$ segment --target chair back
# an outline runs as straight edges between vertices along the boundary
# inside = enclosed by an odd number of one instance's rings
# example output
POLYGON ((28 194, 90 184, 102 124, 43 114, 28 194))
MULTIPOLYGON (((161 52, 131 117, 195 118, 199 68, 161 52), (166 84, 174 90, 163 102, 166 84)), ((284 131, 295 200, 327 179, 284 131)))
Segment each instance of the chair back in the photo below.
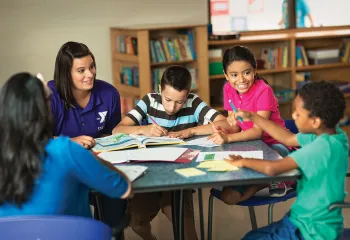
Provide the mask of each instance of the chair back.
POLYGON ((297 134, 298 132, 298 128, 297 128, 294 120, 284 120, 286 128, 290 130, 292 133, 297 134))
POLYGON ((82 217, 70 216, 20 216, 16 217, 10 217, 0 218, 0 231, 1 239, 10 239, 33 240, 59 240, 68 239, 91 240, 111 240, 112 236, 112 231, 110 227, 101 222, 91 219, 82 217))

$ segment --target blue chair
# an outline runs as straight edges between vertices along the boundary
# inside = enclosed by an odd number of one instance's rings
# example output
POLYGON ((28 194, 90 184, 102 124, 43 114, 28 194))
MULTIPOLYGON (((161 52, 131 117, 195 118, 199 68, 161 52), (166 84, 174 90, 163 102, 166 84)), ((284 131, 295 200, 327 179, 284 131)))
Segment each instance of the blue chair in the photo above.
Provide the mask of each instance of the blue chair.
MULTIPOLYGON (((292 190, 292 191, 288 192, 285 196, 276 198, 274 197, 262 197, 254 196, 247 200, 239 203, 236 205, 243 206, 247 206, 249 210, 252 228, 253 230, 257 229, 257 223, 255 213, 254 206, 268 205, 268 222, 270 225, 273 221, 273 207, 275 203, 284 202, 292 198, 296 197, 296 191, 292 190)), ((216 189, 211 189, 209 200, 208 221, 208 240, 212 240, 212 226, 213 204, 213 199, 216 198, 221 200, 221 191, 216 189)), ((290 131, 295 134, 299 132, 295 124, 294 120, 284 120, 285 122, 286 128, 290 130, 290 131)))
POLYGON ((41 239, 42 240, 55 240, 70 239, 93 240, 97 239, 102 240, 111 240, 112 236, 112 230, 106 225, 101 222, 92 219, 73 216, 17 216, 15 217, 10 217, 0 218, 0 227, 1 239, 10 239, 33 240, 41 239))
MULTIPOLYGON (((331 211, 337 208, 350 208, 350 203, 344 202, 340 202, 338 203, 334 203, 329 206, 329 211, 331 211)), ((339 240, 350 240, 350 229, 344 229, 343 233, 339 240)))

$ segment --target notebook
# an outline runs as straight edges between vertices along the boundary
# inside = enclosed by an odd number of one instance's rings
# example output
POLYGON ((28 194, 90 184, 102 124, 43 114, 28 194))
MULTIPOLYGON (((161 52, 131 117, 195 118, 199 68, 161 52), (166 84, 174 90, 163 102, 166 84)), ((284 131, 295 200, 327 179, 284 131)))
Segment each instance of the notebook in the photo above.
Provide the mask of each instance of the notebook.
POLYGON ((147 167, 138 165, 129 165, 125 166, 125 165, 122 166, 118 165, 120 166, 115 166, 115 167, 126 175, 132 183, 134 181, 142 175, 144 174, 147 169, 147 167))
POLYGON ((171 138, 163 136, 164 137, 149 137, 137 135, 131 135, 119 133, 105 137, 95 139, 96 145, 91 149, 95 152, 111 151, 137 147, 138 148, 144 148, 148 145, 157 145, 180 144, 185 142, 181 139, 175 138, 171 138))

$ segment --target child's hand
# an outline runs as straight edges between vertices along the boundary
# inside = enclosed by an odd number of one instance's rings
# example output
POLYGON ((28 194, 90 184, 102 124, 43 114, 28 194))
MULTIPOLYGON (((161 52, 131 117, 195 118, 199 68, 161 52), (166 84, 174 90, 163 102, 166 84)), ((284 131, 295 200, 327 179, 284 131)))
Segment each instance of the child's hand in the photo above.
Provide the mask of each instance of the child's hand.
POLYGON ((181 138, 179 139, 189 138, 193 136, 194 135, 191 129, 184 129, 186 130, 182 130, 177 132, 170 132, 168 133, 168 137, 173 138, 181 138))
POLYGON ((227 122, 228 122, 230 126, 235 127, 237 126, 237 121, 234 116, 236 115, 233 113, 231 114, 227 117, 227 122))
POLYGON ((220 132, 215 132, 206 139, 210 140, 216 144, 223 145, 221 144, 228 143, 228 137, 227 135, 220 132))
POLYGON ((225 158, 224 159, 225 161, 229 161, 231 165, 233 165, 237 167, 244 167, 243 164, 244 157, 243 159, 242 156, 238 155, 229 155, 229 159, 225 158))
POLYGON ((144 126, 144 128, 143 135, 148 136, 156 136, 154 137, 166 136, 168 134, 167 130, 160 126, 155 124, 151 124, 151 125, 144 126))
POLYGON ((253 117, 254 113, 248 111, 240 110, 236 113, 234 113, 230 116, 233 116, 236 121, 237 121, 240 116, 243 120, 244 121, 251 121, 253 117))
POLYGON ((214 133, 219 132, 223 134, 224 135, 228 134, 229 132, 229 130, 221 127, 222 126, 215 126, 211 125, 212 129, 214 133))

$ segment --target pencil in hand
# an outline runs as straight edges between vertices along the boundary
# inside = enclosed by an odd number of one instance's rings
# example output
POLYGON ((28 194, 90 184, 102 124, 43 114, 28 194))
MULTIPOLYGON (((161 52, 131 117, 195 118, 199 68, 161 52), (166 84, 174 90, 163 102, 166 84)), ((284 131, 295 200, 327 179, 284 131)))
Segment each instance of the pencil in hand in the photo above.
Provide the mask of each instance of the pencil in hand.
POLYGON ((226 135, 223 131, 217 128, 217 127, 209 118, 205 117, 205 120, 206 118, 208 122, 213 126, 216 131, 222 133, 224 135, 226 135))
MULTIPOLYGON (((231 107, 234 112, 237 113, 238 112, 234 105, 233 104, 230 98, 229 100, 228 100, 231 107)), ((242 123, 243 123, 243 119, 239 116, 238 115, 238 120, 242 123)))
POLYGON ((151 117, 148 113, 147 115, 154 124, 159 126, 156 121, 155 121, 153 117, 151 117))

